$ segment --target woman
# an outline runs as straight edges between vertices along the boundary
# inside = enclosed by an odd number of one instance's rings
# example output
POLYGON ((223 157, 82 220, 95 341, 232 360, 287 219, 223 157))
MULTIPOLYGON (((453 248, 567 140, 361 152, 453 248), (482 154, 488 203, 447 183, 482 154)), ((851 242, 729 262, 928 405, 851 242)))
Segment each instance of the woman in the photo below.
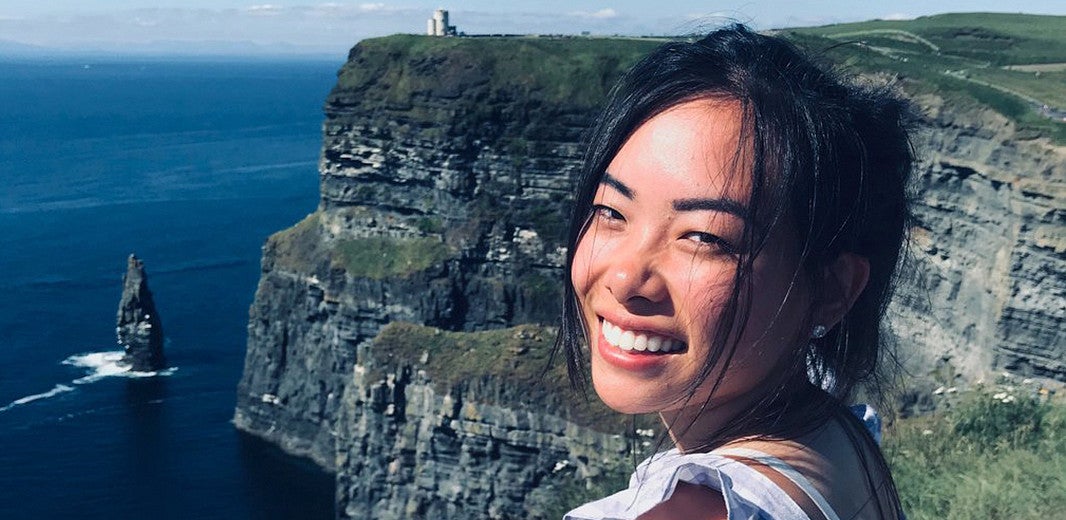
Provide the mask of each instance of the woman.
POLYGON ((653 456, 637 467, 629 489, 571 511, 570 519, 749 518, 778 519, 901 518, 892 478, 872 437, 846 406, 857 384, 870 381, 883 346, 881 319, 890 294, 908 215, 905 187, 913 161, 906 128, 907 105, 884 90, 848 84, 814 65, 789 43, 733 25, 694 43, 670 42, 639 62, 617 85, 593 133, 571 228, 568 283, 558 346, 564 349, 573 382, 580 387, 589 368, 596 393, 611 408, 626 414, 659 413, 676 448, 653 456))

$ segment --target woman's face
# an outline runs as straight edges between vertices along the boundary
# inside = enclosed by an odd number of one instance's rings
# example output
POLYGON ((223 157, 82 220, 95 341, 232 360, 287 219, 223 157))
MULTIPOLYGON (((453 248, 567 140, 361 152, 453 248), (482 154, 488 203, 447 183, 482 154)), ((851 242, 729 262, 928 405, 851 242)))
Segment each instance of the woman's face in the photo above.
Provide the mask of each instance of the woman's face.
MULTIPOLYGON (((699 100, 682 103, 650 119, 636 130, 614 157, 596 194, 591 223, 577 245, 571 274, 590 339, 592 380, 597 393, 607 405, 622 413, 660 412, 680 409, 710 352, 711 343, 732 290, 738 255, 746 255, 742 240, 751 180, 743 173, 733 173, 739 146, 740 112, 737 102, 699 100)), ((809 301, 806 278, 798 275, 794 233, 785 224, 774 227, 754 264, 751 292, 741 292, 741 302, 751 302, 751 313, 743 331, 731 331, 731 339, 739 335, 738 347, 720 387, 716 390, 710 407, 749 402, 766 386, 769 375, 803 338, 809 301)), ((718 374, 714 371, 689 402, 695 407, 704 403, 718 374)))

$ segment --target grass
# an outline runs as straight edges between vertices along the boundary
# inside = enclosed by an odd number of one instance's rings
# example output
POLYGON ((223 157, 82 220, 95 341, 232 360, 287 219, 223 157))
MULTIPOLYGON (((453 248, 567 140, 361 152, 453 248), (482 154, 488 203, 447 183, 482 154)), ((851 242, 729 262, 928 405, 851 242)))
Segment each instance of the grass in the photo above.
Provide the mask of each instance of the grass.
POLYGON ((451 250, 437 238, 417 238, 401 239, 385 237, 369 237, 338 241, 334 248, 333 255, 334 262, 344 268, 347 273, 354 277, 362 277, 379 280, 386 278, 407 275, 424 270, 440 263, 453 256, 451 250))
POLYGON ((1066 72, 1046 72, 1036 73, 992 67, 985 68, 974 68, 966 70, 972 77, 1016 91, 1023 92, 1032 97, 1053 106, 1066 107, 1066 72))
POLYGON ((1066 38, 1061 30, 1066 26, 1066 17, 975 13, 930 16, 906 21, 877 21, 790 30, 783 34, 803 47, 857 72, 894 74, 903 79, 902 86, 912 94, 933 92, 952 103, 985 105, 1014 121, 1021 138, 1046 137, 1059 144, 1066 144, 1066 123, 1046 116, 1039 111, 1042 105, 1066 111, 1066 72, 1044 71, 1038 74, 1007 67, 1066 62, 1066 38))
POLYGON ((275 265, 284 269, 301 273, 312 273, 325 255, 321 252, 322 240, 319 230, 319 221, 320 215, 317 211, 308 215, 294 226, 276 233, 269 237, 267 244, 268 250, 272 250, 275 265))
POLYGON ((661 42, 586 38, 443 38, 408 35, 395 35, 389 37, 363 40, 353 49, 326 104, 343 112, 357 105, 364 113, 376 113, 383 107, 403 116, 393 116, 397 125, 389 130, 394 136, 412 133, 420 138, 474 140, 490 143, 517 142, 512 148, 522 145, 522 141, 567 141, 573 139, 573 130, 560 123, 568 118, 589 118, 604 99, 608 91, 625 70, 661 42), (447 110, 434 109, 443 103, 447 110))
POLYGON ((455 97, 469 97, 469 88, 485 92, 511 92, 548 102, 595 106, 605 97, 607 91, 622 72, 661 42, 637 40, 574 38, 557 39, 528 37, 522 38, 442 38, 410 35, 396 35, 387 37, 363 40, 353 50, 348 63, 339 74, 338 89, 360 90, 373 85, 390 87, 384 92, 390 100, 400 102, 426 92, 453 93, 455 97))
POLYGON ((858 39, 873 35, 883 36, 895 30, 897 35, 905 38, 907 33, 933 44, 944 54, 967 57, 998 65, 1065 62, 1066 58, 1066 40, 1063 29, 1066 25, 1066 17, 999 13, 954 13, 916 18, 911 20, 878 20, 818 27, 800 30, 806 33, 841 39, 858 39))
POLYGON ((1059 518, 1066 505, 1066 403, 1049 401, 1043 397, 1020 391, 1017 387, 979 389, 968 393, 946 411, 933 416, 899 420, 886 434, 885 453, 893 472, 908 519, 1010 519, 1014 520, 1059 518))

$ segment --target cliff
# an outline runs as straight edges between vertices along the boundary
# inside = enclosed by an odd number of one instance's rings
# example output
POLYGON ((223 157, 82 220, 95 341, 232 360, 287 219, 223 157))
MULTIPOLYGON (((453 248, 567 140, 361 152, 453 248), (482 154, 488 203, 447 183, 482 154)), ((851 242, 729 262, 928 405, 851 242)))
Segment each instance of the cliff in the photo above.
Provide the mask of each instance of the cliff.
POLYGON ((942 385, 960 377, 973 380, 1000 369, 1020 375, 1066 380, 1066 331, 1061 324, 1066 317, 1066 148, 1043 139, 1021 138, 1014 122, 986 107, 949 105, 936 96, 918 96, 927 119, 916 143, 921 159, 917 173, 916 226, 911 230, 912 254, 890 318, 899 340, 906 365, 917 376, 934 376, 942 385))
MULTIPOLYGON (((621 71, 658 42, 584 39, 443 39, 398 36, 361 42, 352 51, 324 108, 320 207, 302 222, 271 237, 263 248, 262 277, 250 312, 248 349, 234 420, 236 426, 337 472, 339 516, 359 519, 373 509, 376 518, 436 517, 509 518, 547 512, 545 497, 590 481, 644 442, 626 428, 567 393, 561 375, 531 376, 544 366, 545 330, 536 324, 553 324, 557 308, 566 209, 582 151, 581 138, 605 93, 621 71)), ((915 143, 922 158, 917 169, 914 247, 890 318, 907 369, 932 383, 1005 370, 1066 380, 1066 337, 1059 322, 1066 316, 1065 149, 974 99, 929 88, 920 78, 897 75, 894 81, 917 99, 925 120, 915 143)))
POLYGON ((919 159, 914 189, 916 223, 911 232, 913 249, 890 317, 906 365, 912 375, 950 386, 958 379, 973 380, 1003 369, 1020 375, 1066 380, 1066 274, 1066 121, 1061 120, 1066 104, 1066 74, 1049 64, 1066 62, 1066 41, 1061 30, 1066 17, 1019 14, 962 13, 922 17, 905 21, 871 21, 795 30, 789 36, 813 49, 828 49, 823 55, 867 74, 890 77, 917 102, 924 120, 914 142, 919 159))
POLYGON ((326 103, 321 163, 321 202, 317 211, 295 227, 272 236, 264 247, 261 280, 250 312, 249 345, 234 421, 237 427, 278 443, 290 452, 310 456, 325 468, 335 469, 336 415, 355 368, 373 362, 372 340, 386 323, 398 321, 427 325, 453 331, 472 331, 555 321, 563 256, 562 239, 572 178, 582 155, 580 140, 610 86, 625 69, 655 44, 642 41, 527 39, 445 39, 399 36, 362 42, 352 50, 326 103))

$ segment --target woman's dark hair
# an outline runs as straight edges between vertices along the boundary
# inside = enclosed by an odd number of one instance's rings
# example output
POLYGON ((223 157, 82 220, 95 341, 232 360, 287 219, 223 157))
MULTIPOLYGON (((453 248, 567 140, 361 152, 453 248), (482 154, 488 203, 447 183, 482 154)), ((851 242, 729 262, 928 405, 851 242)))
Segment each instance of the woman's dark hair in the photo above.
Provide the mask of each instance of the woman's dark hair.
MULTIPOLYGON (((843 319, 821 339, 797 338, 797 347, 788 366, 772 376, 776 387, 753 408, 713 435, 707 449, 746 435, 791 437, 812 429, 839 412, 859 384, 873 380, 887 340, 881 322, 890 297, 909 219, 907 185, 913 159, 908 133, 911 117, 910 106, 888 88, 847 82, 829 68, 817 66, 791 43, 735 25, 715 31, 697 42, 667 42, 634 66, 615 86, 593 130, 577 192, 568 239, 567 274, 573 266, 575 247, 588 227, 594 195, 611 160, 633 132, 652 117, 686 101, 709 99, 739 103, 742 121, 737 163, 751 176, 749 219, 743 237, 749 253, 738 256, 733 290, 714 336, 708 361, 689 389, 689 398, 722 366, 713 380, 712 395, 728 367, 739 335, 730 332, 743 329, 749 313, 742 296, 751 286, 752 265, 772 226, 787 221, 796 231, 801 265, 796 275, 816 280, 844 251, 869 260, 868 284, 843 319), (788 420, 801 407, 803 422, 788 420), (808 379, 824 382, 822 390, 806 383, 808 379), (797 394, 797 380, 810 391, 797 394)), ((586 334, 574 288, 567 275, 560 332, 555 346, 565 354, 572 385, 583 390, 587 383, 586 334)))

